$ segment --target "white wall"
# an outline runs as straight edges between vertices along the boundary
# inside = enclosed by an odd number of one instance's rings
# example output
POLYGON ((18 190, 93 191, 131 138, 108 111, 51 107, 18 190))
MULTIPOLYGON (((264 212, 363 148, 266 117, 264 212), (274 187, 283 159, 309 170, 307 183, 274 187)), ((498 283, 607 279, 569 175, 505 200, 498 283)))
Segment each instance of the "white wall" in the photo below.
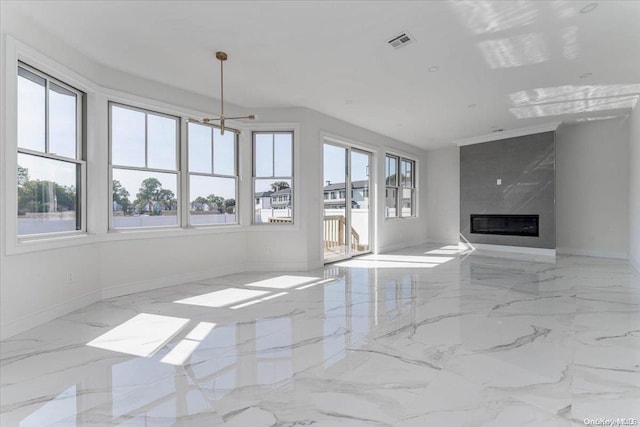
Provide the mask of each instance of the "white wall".
POLYGON ((627 258, 628 253, 629 219, 628 197, 629 193, 629 148, 628 121, 624 118, 620 118, 560 126, 557 132, 556 147, 557 151, 556 162, 557 180, 556 209, 557 249, 559 253, 620 258, 627 258))
MULTIPOLYGON (((90 106, 88 118, 89 135, 87 159, 90 188, 88 195, 88 236, 74 240, 72 245, 37 245, 37 250, 15 250, 12 236, 7 236, 7 213, 4 208, 8 194, 14 194, 15 178, 7 166, 15 170, 14 149, 6 150, 7 142, 6 122, 15 120, 15 106, 7 106, 6 67, 16 66, 5 62, 8 34, 38 52, 43 52, 51 60, 104 88, 135 95, 130 98, 148 105, 163 105, 176 111, 208 111, 215 100, 139 78, 95 63, 19 17, 1 13, 2 93, 0 97, 2 139, 0 169, 0 218, 2 229, 0 236, 0 338, 7 337, 102 298, 247 270, 304 270, 322 266, 322 149, 321 134, 325 132, 361 143, 378 156, 376 183, 378 198, 383 201, 384 184, 383 173, 384 152, 389 150, 417 158, 420 180, 426 177, 426 153, 416 148, 325 115, 304 108, 252 110, 261 119, 253 128, 266 124, 275 130, 286 128, 296 129, 295 226, 251 226, 251 179, 241 179, 239 199, 242 225, 222 230, 177 230, 161 232, 109 233, 107 229, 108 213, 107 112, 108 93, 87 91, 90 106)), ((378 209, 376 223, 376 248, 386 250, 426 242, 426 185, 419 188, 420 217, 415 219, 387 221, 380 216, 382 205, 378 209)), ((241 135, 240 146, 241 173, 246 177, 251 173, 251 127, 241 135)), ((248 112, 229 105, 230 114, 248 112)))
POLYGON ((428 236, 429 241, 438 243, 457 244, 459 240, 460 227, 459 218, 460 207, 459 164, 459 146, 452 146, 428 152, 427 169, 427 188, 428 198, 427 202, 428 236))
POLYGON ((640 108, 637 104, 635 108, 632 112, 629 121, 629 142, 630 146, 629 159, 629 218, 630 222, 629 227, 629 258, 632 265, 640 272, 640 108))

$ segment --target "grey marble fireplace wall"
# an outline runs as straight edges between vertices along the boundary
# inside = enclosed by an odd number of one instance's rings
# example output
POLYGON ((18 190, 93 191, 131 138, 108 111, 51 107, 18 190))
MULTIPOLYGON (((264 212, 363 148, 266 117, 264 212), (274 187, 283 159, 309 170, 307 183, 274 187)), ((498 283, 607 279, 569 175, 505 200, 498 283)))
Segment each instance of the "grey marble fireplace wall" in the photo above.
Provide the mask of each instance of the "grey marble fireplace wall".
POLYGON ((555 210, 555 131, 536 134, 464 146, 460 147, 460 228, 462 236, 472 243, 555 249, 556 245, 555 210), (495 235, 470 233, 470 218, 471 214, 506 214, 539 215, 539 237, 495 235), (498 178, 503 181, 498 185, 498 178))

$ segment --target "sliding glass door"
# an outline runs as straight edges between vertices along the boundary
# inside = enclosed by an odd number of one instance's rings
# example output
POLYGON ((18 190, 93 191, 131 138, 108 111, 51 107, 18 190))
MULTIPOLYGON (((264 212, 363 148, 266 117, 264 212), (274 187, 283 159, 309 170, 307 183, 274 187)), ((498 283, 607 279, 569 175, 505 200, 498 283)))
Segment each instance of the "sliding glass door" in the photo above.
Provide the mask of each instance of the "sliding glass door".
POLYGON ((324 258, 325 262, 330 262, 370 251, 370 228, 372 211, 370 200, 370 175, 371 153, 345 146, 329 143, 324 143, 324 209, 323 224, 324 258))

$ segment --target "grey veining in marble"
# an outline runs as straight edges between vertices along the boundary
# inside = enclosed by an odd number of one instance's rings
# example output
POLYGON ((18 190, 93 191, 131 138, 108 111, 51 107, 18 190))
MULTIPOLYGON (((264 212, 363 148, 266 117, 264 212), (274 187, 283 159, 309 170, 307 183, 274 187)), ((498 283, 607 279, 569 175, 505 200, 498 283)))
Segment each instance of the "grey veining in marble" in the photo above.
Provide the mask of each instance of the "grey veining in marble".
POLYGON ((640 418, 640 277, 624 261, 563 256, 553 263, 524 259, 495 258, 473 253, 459 253, 455 247, 424 246, 382 255, 369 255, 300 274, 248 273, 202 281, 101 301, 0 343, 0 425, 5 426, 404 426, 580 426, 586 418, 640 418))

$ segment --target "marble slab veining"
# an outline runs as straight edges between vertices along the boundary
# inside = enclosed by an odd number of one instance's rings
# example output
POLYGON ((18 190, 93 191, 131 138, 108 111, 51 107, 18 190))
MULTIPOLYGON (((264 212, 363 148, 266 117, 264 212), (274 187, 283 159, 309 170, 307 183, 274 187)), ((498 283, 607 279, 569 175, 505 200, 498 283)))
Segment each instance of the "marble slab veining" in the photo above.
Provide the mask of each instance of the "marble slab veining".
POLYGON ((422 246, 377 256, 371 255, 331 265, 316 271, 291 274, 251 273, 228 276, 101 301, 0 343, 0 424, 4 426, 456 426, 581 426, 589 419, 640 419, 640 277, 625 261, 569 256, 558 257, 556 263, 489 257, 441 246, 422 246))

